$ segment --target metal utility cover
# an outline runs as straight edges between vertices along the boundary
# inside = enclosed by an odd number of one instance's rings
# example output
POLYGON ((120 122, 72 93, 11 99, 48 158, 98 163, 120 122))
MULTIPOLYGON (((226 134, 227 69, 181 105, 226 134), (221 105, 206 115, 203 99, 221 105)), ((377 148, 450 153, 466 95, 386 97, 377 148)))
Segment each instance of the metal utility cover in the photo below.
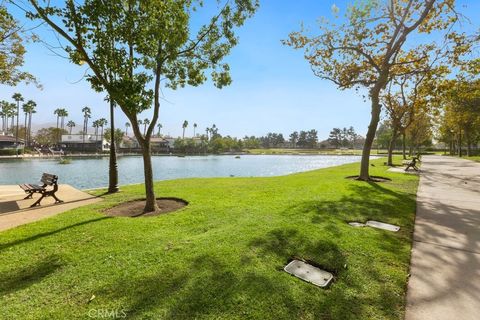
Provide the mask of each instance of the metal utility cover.
POLYGON ((370 220, 372 221, 367 221, 366 225, 372 227, 390 231, 396 232, 400 230, 400 227, 398 226, 393 225, 376 221, 374 221, 370 220))
POLYGON ((283 269, 290 274, 303 280, 311 283, 317 286, 322 287, 326 287, 330 282, 333 278, 332 274, 326 271, 320 269, 302 261, 298 260, 293 260, 283 269))
POLYGON ((350 222, 348 223, 350 226, 357 227, 364 227, 365 225, 365 224, 358 222, 350 222))

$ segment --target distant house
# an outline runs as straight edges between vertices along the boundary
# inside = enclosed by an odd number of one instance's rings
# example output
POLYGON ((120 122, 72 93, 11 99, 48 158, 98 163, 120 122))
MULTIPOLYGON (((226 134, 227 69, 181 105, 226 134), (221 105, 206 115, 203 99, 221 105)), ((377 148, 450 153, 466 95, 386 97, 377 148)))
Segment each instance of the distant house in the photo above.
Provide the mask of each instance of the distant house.
POLYGON ((7 135, 3 133, 0 133, 0 149, 21 149, 23 148, 25 144, 23 139, 18 139, 18 146, 16 140, 16 138, 15 137, 11 135, 7 135))
MULTIPOLYGON (((162 153, 169 152, 172 147, 173 149, 173 144, 174 138, 170 141, 161 137, 151 137, 150 144, 151 142, 151 148, 152 152, 162 153)), ((141 152, 141 147, 135 137, 124 136, 119 146, 121 151, 126 152, 141 152)))
MULTIPOLYGON (((151 148, 153 152, 169 152, 171 148, 170 142, 166 139, 161 137, 152 137, 151 140, 151 148)), ((173 147, 173 142, 172 145, 173 147)))
POLYGON ((119 145, 119 147, 122 151, 131 150, 136 150, 140 148, 140 146, 137 140, 133 137, 128 136, 124 135, 122 138, 122 140, 119 145))
POLYGON ((98 136, 94 135, 73 134, 69 135, 62 135, 61 142, 63 149, 67 152, 100 152, 105 151, 109 149, 109 143, 99 135, 98 136))

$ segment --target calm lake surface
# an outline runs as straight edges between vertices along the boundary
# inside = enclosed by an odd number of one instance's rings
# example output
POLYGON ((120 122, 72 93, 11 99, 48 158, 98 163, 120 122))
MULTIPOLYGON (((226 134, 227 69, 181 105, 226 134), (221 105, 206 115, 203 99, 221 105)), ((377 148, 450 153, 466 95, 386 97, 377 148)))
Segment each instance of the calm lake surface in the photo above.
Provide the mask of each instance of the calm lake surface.
MULTIPOLYGON (((166 180, 179 178, 200 177, 224 177, 276 176, 328 167, 360 161, 360 156, 303 155, 242 155, 240 159, 230 155, 220 156, 188 156, 183 158, 174 156, 152 156, 154 180, 166 180)), ((38 182, 43 172, 59 175, 59 183, 66 183, 80 189, 96 188, 108 186, 108 157, 99 158, 72 158, 70 164, 60 165, 57 159, 0 159, 0 185, 9 185, 38 182)), ((143 182, 143 162, 141 156, 124 156, 118 158, 119 178, 119 185, 143 182)))

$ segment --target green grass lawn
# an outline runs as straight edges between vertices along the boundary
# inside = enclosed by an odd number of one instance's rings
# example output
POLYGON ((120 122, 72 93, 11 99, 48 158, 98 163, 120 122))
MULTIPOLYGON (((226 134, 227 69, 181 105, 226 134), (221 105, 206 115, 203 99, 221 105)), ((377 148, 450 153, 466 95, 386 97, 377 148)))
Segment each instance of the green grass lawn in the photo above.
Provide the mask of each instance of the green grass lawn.
POLYGON ((480 162, 480 156, 472 156, 468 157, 463 157, 466 159, 478 162, 480 162))
POLYGON ((108 218, 101 211, 118 203, 142 197, 143 187, 139 185, 123 187, 121 193, 106 197, 104 202, 73 210, 51 218, 0 233, 0 319, 83 319, 106 314, 133 319, 403 319, 415 206, 415 196, 418 180, 417 176, 386 172, 385 159, 373 160, 372 174, 390 177, 394 181, 380 184, 355 181, 343 178, 357 173, 359 164, 353 164, 279 177, 251 178, 184 179, 156 183, 158 196, 180 197, 190 202, 189 206, 177 212, 148 218, 108 218), (288 275, 282 269, 293 256, 310 260, 335 273, 335 280, 328 289, 322 289, 288 275), (354 228, 347 225, 348 221, 363 221, 374 219, 399 225, 402 229, 397 233, 370 228, 354 228))

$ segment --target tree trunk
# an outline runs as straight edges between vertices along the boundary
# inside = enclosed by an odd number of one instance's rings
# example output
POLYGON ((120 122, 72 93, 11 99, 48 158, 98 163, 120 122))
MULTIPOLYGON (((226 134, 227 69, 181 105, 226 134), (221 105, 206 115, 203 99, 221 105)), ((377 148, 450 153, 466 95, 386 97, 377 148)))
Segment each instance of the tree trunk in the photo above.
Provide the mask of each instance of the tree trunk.
POLYGON ((388 152, 387 165, 389 166, 393 166, 393 149, 394 149, 397 138, 398 131, 397 128, 394 128, 393 131, 392 136, 389 143, 388 152))
POLYGON ((462 151, 462 134, 461 129, 458 135, 458 153, 459 157, 462 157, 463 156, 462 151))
POLYGON ((30 148, 31 144, 31 126, 32 112, 29 113, 28 122, 28 145, 30 148))
POLYGON ((467 147, 467 157, 470 157, 471 155, 471 141, 469 133, 469 130, 465 130, 465 135, 467 147))
POLYGON ((28 136, 27 135, 28 131, 27 130, 27 113, 25 113, 24 129, 25 130, 24 135, 24 149, 26 145, 27 147, 27 140, 28 136))
POLYGON ((111 142, 110 145, 109 168, 109 184, 108 193, 113 193, 118 192, 119 188, 118 187, 118 171, 116 155, 115 131, 114 118, 114 101, 110 98, 110 138, 111 142))
POLYGON ((406 160, 407 159, 406 154, 406 133, 404 132, 402 132, 402 152, 403 160, 406 160))
POLYGON ((362 153, 360 173, 359 180, 368 181, 370 177, 369 174, 369 163, 371 150, 372 146, 375 136, 379 120, 380 120, 381 106, 379 102, 379 96, 381 85, 379 87, 372 91, 371 100, 372 98, 371 115, 371 119, 366 136, 364 145, 362 153))
POLYGON ((140 143, 142 149, 142 153, 144 164, 145 189, 146 197, 146 201, 144 211, 144 213, 149 212, 158 211, 160 210, 156 202, 155 193, 154 194, 153 174, 151 158, 150 140, 145 140, 140 143))

